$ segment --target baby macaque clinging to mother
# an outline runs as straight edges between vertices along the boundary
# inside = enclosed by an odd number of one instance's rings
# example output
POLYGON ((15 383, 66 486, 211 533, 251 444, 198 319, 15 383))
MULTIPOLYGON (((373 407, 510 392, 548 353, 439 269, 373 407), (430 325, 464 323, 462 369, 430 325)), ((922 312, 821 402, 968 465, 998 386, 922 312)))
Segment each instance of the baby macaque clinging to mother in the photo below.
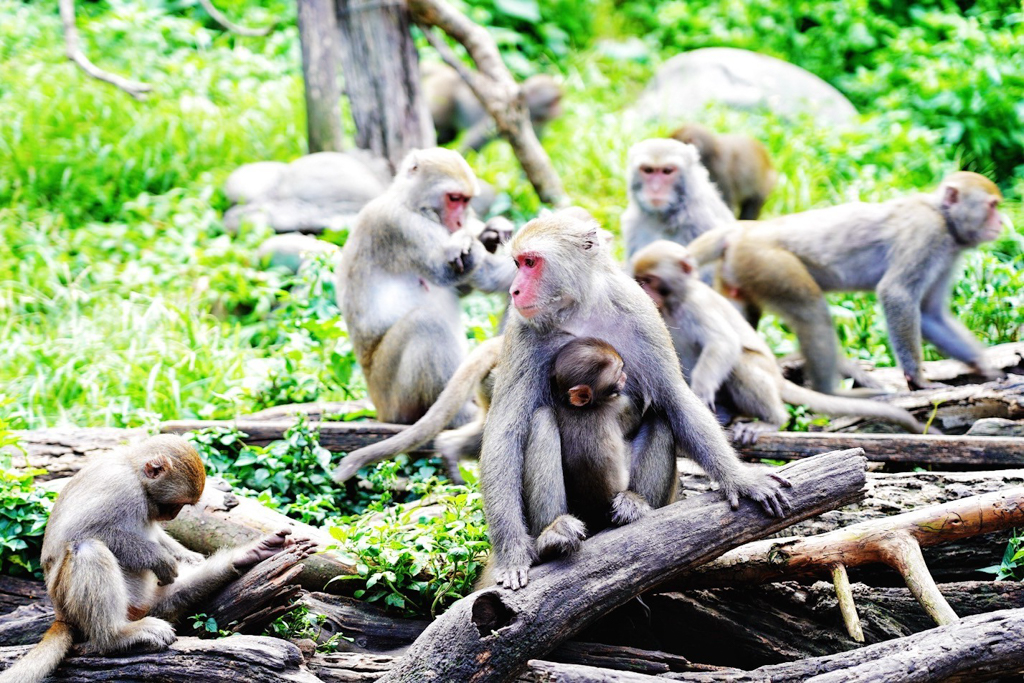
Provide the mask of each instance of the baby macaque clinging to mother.
POLYGON ((765 470, 741 464, 711 412, 686 386, 669 335, 652 301, 615 261, 600 237, 598 224, 582 209, 568 209, 530 221, 509 243, 518 269, 511 291, 514 311, 509 316, 490 409, 484 429, 480 479, 492 547, 491 566, 495 583, 515 590, 527 584, 529 567, 535 562, 538 521, 530 518, 533 501, 551 503, 556 491, 564 491, 561 459, 549 456, 559 452, 561 439, 552 407, 556 404, 549 375, 552 361, 567 343, 578 337, 594 337, 612 346, 621 358, 627 374, 622 393, 636 409, 635 421, 626 434, 629 463, 628 489, 654 508, 671 503, 677 488, 676 456, 679 451, 697 460, 734 507, 742 495, 753 499, 773 515, 782 515, 788 503, 782 488, 789 483, 765 470))

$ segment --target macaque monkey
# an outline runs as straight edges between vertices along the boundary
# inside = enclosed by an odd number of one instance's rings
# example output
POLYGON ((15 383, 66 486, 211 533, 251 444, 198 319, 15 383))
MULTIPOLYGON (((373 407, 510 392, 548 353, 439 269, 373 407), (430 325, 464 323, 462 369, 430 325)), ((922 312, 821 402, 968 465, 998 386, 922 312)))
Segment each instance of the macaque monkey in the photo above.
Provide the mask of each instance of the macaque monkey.
POLYGON ((509 247, 519 269, 510 289, 514 309, 509 318, 484 433, 479 478, 492 546, 491 573, 495 583, 515 590, 527 584, 529 568, 537 558, 534 539, 560 515, 566 513, 562 460, 550 457, 561 449, 550 379, 551 363, 563 346, 575 337, 595 337, 615 347, 629 371, 623 395, 637 408, 636 423, 628 432, 630 455, 629 489, 655 508, 671 503, 677 490, 676 449, 694 458, 721 487, 722 494, 735 507, 741 495, 753 498, 770 513, 781 516, 789 503, 781 488, 788 483, 740 462, 708 408, 688 389, 672 349, 669 334, 652 301, 616 263, 600 237, 598 224, 583 210, 573 208, 532 220, 513 237, 509 247))
POLYGON ((47 591, 55 610, 55 621, 38 645, 0 676, 2 683, 36 683, 54 671, 70 649, 76 632, 85 638, 90 653, 107 654, 130 650, 159 651, 167 648, 176 638, 171 622, 250 567, 284 549, 290 530, 283 530, 242 548, 219 552, 208 559, 187 549, 169 536, 156 522, 173 520, 183 506, 197 503, 204 489, 206 474, 198 454, 184 438, 163 434, 127 449, 94 459, 72 477, 55 502, 43 537, 42 562, 47 591))
MULTIPOLYGON (((471 149, 477 151, 496 137, 495 125, 469 86, 455 70, 446 64, 430 63, 422 66, 422 84, 424 97, 434 123, 438 144, 444 145, 453 141, 461 131, 467 131, 460 148, 463 153, 471 149)), ((539 74, 527 78, 521 85, 534 130, 538 138, 542 135, 545 125, 561 115, 562 88, 555 79, 545 74, 539 74)))
POLYGON ((686 245, 698 236, 711 229, 734 224, 735 218, 710 180, 707 169, 701 165, 696 147, 671 139, 651 138, 640 142, 630 147, 627 160, 627 181, 628 205, 621 218, 621 229, 625 242, 627 257, 631 257, 639 249, 656 240, 665 239, 686 245))
POLYGON ((537 552, 540 559, 567 555, 578 550, 583 539, 613 524, 621 525, 633 522, 651 510, 650 505, 636 493, 628 490, 630 461, 624 431, 634 413, 629 400, 622 394, 627 380, 622 359, 614 348, 599 339, 583 338, 568 342, 556 355, 551 374, 555 403, 555 420, 559 431, 567 513, 560 515, 537 538, 537 552))
POLYGON ((823 393, 836 393, 838 342, 824 295, 828 291, 875 291, 884 311, 893 351, 911 389, 933 386, 922 374, 921 335, 944 353, 968 364, 980 375, 995 376, 983 357, 984 348, 950 312, 945 301, 960 253, 998 236, 1005 220, 997 208, 1003 197, 994 183, 979 174, 960 171, 947 176, 933 193, 918 193, 879 204, 853 203, 714 230, 695 241, 689 249, 700 265, 721 259, 721 279, 727 295, 777 312, 797 335, 812 388, 823 393))
POLYGON ((754 138, 744 135, 716 135, 709 129, 697 123, 688 123, 673 132, 671 137, 684 143, 690 144, 697 148, 701 163, 707 168, 711 180, 732 212, 742 220, 754 220, 758 217, 769 193, 776 183, 777 177, 766 148, 754 138))
POLYGON ((460 474, 458 464, 464 458, 478 458, 484 425, 493 387, 492 372, 500 356, 503 338, 499 336, 481 343, 463 361, 435 402, 417 422, 394 436, 348 453, 334 470, 332 477, 336 483, 342 484, 353 476, 361 468, 402 453, 411 451, 435 438, 435 445, 445 462, 449 477, 454 483, 464 483, 460 474), (442 432, 446 425, 452 422, 475 391, 480 409, 475 419, 459 428, 442 432))
POLYGON ((833 416, 854 415, 881 418, 895 423, 914 433, 924 433, 924 427, 906 409, 865 399, 826 395, 804 388, 785 380, 769 347, 732 304, 696 276, 696 263, 685 247, 668 241, 657 241, 639 251, 633 258, 631 266, 635 279, 654 302, 666 323, 684 372, 694 393, 713 410, 719 390, 724 390, 740 416, 758 418, 761 422, 733 424, 733 437, 740 443, 753 443, 761 433, 777 430, 790 419, 783 402, 806 405, 812 410, 833 416))
MULTIPOLYGON (((476 192, 476 177, 459 153, 441 148, 410 152, 387 192, 364 207, 343 249, 338 270, 340 306, 380 421, 410 424, 422 417, 437 398, 465 355, 466 342, 458 295, 473 287, 489 293, 506 289, 514 276, 514 264, 505 256, 490 253, 468 228, 476 220, 467 204, 476 192)), ((470 420, 475 411, 468 404, 456 419, 456 426, 470 420)))

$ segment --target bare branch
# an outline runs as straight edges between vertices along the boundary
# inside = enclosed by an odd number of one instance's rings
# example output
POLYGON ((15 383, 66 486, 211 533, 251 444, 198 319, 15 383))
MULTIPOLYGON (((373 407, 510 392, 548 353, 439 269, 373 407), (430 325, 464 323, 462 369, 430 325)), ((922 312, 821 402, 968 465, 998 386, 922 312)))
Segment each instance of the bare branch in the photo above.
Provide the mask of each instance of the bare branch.
POLYGON ((268 35, 274 28, 277 23, 273 23, 263 28, 249 28, 234 23, 214 6, 211 0, 199 0, 199 3, 211 18, 223 27, 229 31, 245 37, 262 37, 268 35))
POLYGON ((80 39, 75 20, 75 9, 74 0, 59 0, 59 6, 63 27, 65 43, 65 51, 67 58, 73 62, 84 72, 95 79, 109 83, 124 91, 137 100, 144 100, 147 92, 152 91, 152 86, 144 83, 127 79, 99 68, 89 60, 80 47, 80 39))

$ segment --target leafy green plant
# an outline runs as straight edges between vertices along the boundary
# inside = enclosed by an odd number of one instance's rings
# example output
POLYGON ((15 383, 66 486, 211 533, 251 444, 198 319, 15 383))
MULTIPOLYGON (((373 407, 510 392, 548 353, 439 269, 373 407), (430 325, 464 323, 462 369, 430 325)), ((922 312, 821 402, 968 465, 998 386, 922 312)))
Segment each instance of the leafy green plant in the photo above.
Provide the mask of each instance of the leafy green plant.
POLYGON ((404 615, 436 615, 453 602, 472 591, 472 585, 480 572, 488 547, 480 493, 460 486, 439 487, 436 479, 412 486, 431 504, 429 508, 416 505, 385 507, 386 501, 373 504, 362 517, 344 519, 345 525, 330 525, 330 532, 342 550, 357 557, 358 576, 340 578, 358 583, 360 587, 354 593, 355 597, 371 602, 379 602, 404 615))
POLYGON ((269 625, 265 630, 264 635, 292 640, 309 639, 317 643, 316 652, 328 654, 338 651, 344 641, 352 642, 353 639, 337 633, 323 640, 323 628, 327 619, 326 615, 311 613, 305 605, 299 605, 281 616, 269 625))
POLYGON ((201 637, 215 638, 223 638, 233 635, 234 631, 220 628, 217 621, 214 617, 210 617, 205 613, 197 613, 188 618, 191 623, 192 632, 201 637))
POLYGON ((5 422, 0 419, 0 552, 0 573, 16 576, 25 575, 43 578, 39 559, 44 531, 56 494, 35 486, 34 477, 47 472, 41 469, 27 469, 16 471, 12 470, 11 451, 21 449, 17 439, 9 430, 5 422))
POLYGON ((1015 529, 1009 541, 1000 564, 994 566, 981 569, 982 572, 994 574, 997 580, 1005 580, 1024 581, 1024 535, 1019 534, 1015 529))

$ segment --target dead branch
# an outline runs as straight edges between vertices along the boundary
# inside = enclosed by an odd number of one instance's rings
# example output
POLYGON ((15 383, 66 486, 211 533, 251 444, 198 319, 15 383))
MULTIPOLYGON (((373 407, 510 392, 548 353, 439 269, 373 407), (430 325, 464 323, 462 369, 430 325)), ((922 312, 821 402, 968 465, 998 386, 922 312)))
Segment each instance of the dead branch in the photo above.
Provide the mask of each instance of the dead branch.
POLYGON ((522 91, 501 59, 496 44, 484 28, 474 23, 444 0, 409 0, 408 6, 413 19, 420 27, 430 43, 450 65, 460 73, 495 123, 500 134, 510 143, 528 178, 542 201, 555 206, 567 206, 569 200, 546 152, 536 137, 522 91), (465 47, 478 69, 474 72, 466 68, 462 63, 432 31, 432 27, 437 27, 465 47))
POLYGON ((144 83, 127 79, 101 69, 92 63, 81 49, 80 38, 76 25, 74 0, 59 0, 59 8, 63 26, 66 56, 88 75, 95 79, 109 83, 122 90, 137 100, 144 100, 148 92, 152 90, 152 86, 144 83))
MULTIPOLYGON (((924 561, 920 548, 1024 525, 1024 486, 918 510, 889 518, 861 523, 817 536, 761 541, 741 547, 696 570, 680 582, 686 586, 747 585, 775 580, 832 574, 837 566, 855 567, 870 563, 883 563, 898 571, 917 600, 939 625, 956 622, 957 616, 938 589, 924 561)), ((855 614, 847 616, 852 636, 859 627, 855 614)), ((848 591, 843 570, 836 586, 838 592, 848 591)))
POLYGON ((199 0, 201 6, 212 19, 224 28, 229 31, 245 37, 262 37, 267 35, 276 27, 273 23, 268 26, 261 28, 251 28, 242 26, 234 23, 214 6, 211 0, 199 0))
POLYGON ((532 570, 530 584, 517 592, 496 588, 481 590, 457 602, 425 631, 382 681, 443 681, 472 679, 479 682, 510 680, 531 658, 543 655, 614 607, 749 538, 766 535, 802 519, 860 497, 864 483, 863 460, 860 450, 827 454, 792 464, 780 471, 795 485, 789 492, 791 511, 787 518, 767 518, 755 504, 745 500, 736 512, 716 493, 685 500, 652 512, 648 517, 628 526, 603 532, 585 542, 580 553, 568 559, 541 565, 532 570))

